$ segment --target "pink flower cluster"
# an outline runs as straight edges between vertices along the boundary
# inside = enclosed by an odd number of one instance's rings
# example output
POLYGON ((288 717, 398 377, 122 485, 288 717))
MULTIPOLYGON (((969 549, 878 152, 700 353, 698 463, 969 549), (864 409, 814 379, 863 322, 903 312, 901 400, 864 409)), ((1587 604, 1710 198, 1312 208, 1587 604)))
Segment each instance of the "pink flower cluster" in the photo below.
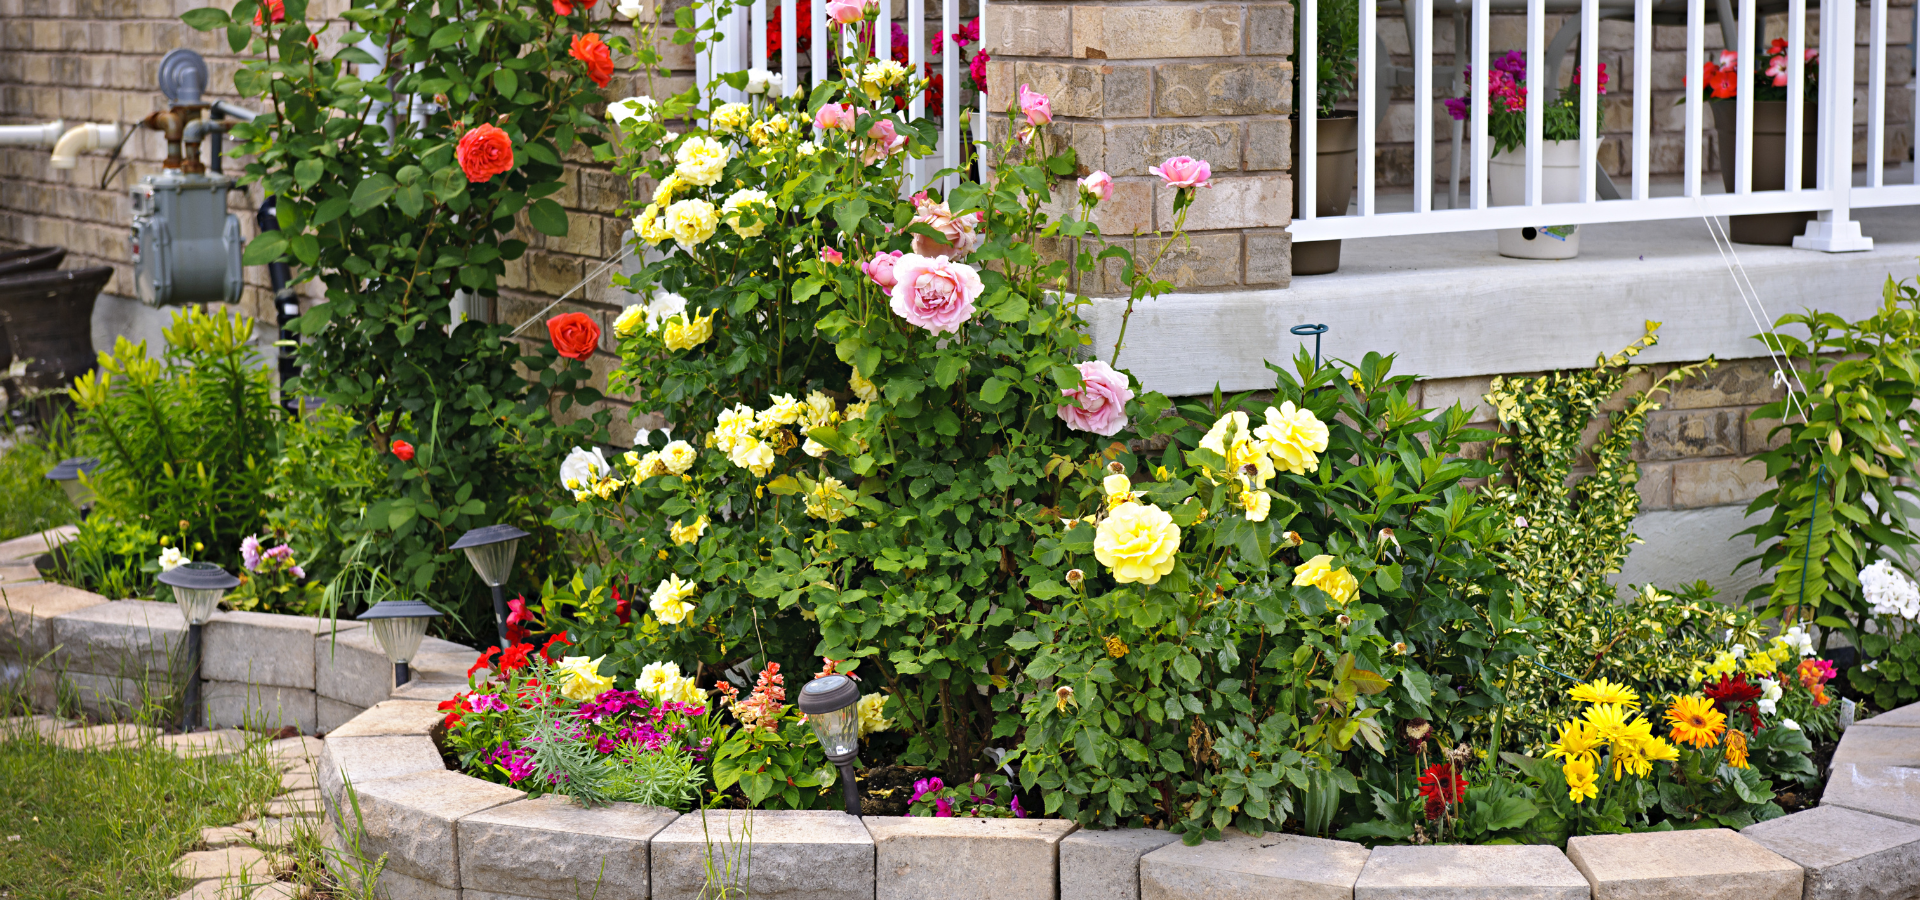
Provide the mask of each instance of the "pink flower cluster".
MULTIPOLYGON (((893 261, 886 274, 894 283, 890 291, 890 308, 910 324, 935 333, 955 333, 971 318, 974 308, 973 304, 983 290, 981 279, 972 267, 949 260, 946 256, 927 257, 916 253, 903 255, 893 261)), ((916 244, 922 239, 916 235, 916 244)))
POLYGON ((785 711, 784 677, 777 662, 771 662, 758 677, 755 687, 746 700, 738 700, 738 690, 723 679, 718 686, 723 701, 745 729, 763 728, 768 731, 778 731, 780 717, 785 711))
POLYGON ((1078 364, 1083 382, 1083 387, 1064 390, 1061 394, 1068 402, 1058 407, 1057 413, 1072 429, 1111 437, 1127 425, 1125 406, 1134 396, 1128 376, 1114 369, 1104 361, 1095 360, 1078 364))
POLYGON ((503 739, 499 747, 484 760, 488 765, 500 765, 506 770, 510 781, 518 782, 533 775, 532 750, 525 748, 513 748, 511 740, 503 739))

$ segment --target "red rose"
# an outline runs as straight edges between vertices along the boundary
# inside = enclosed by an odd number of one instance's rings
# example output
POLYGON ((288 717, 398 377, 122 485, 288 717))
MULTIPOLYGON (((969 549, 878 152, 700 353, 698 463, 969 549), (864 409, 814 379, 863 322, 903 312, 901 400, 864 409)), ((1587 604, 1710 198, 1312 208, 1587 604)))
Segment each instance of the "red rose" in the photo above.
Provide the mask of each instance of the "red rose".
POLYGON ((599 344, 602 330, 591 317, 583 313, 574 312, 560 315, 548 320, 547 324, 553 345, 560 355, 581 361, 587 361, 599 344))
MULTIPOLYGON (((275 23, 285 22, 285 15, 284 0, 265 0, 264 7, 265 11, 271 14, 271 21, 275 23)), ((258 27, 265 24, 262 10, 257 10, 254 19, 254 25, 258 27)))
POLYGON ((591 9, 598 0, 553 0, 553 10, 556 15, 567 16, 572 14, 576 6, 582 9, 591 9))
POLYGON ((409 462, 413 460, 415 456, 415 448, 408 442, 401 440, 394 440, 391 445, 391 450, 394 455, 403 461, 409 462))
POLYGON ((471 183, 485 182, 495 175, 505 172, 512 168, 514 161, 511 140, 505 132, 491 124, 480 124, 461 138, 456 151, 456 159, 471 183))
POLYGON ((610 49, 595 32, 582 36, 576 36, 572 41, 570 55, 586 65, 589 78, 598 86, 604 87, 608 85, 614 68, 610 49))

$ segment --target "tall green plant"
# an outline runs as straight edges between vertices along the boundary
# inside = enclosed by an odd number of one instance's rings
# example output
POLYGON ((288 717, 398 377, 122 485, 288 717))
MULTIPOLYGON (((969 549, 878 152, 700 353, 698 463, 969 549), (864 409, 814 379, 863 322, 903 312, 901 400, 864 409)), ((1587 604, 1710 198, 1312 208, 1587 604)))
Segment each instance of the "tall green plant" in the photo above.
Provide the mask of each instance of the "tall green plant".
MULTIPOLYGON (((1359 0, 1327 0, 1317 5, 1318 41, 1316 47, 1316 110, 1319 117, 1324 118, 1333 115, 1337 101, 1352 95, 1357 84, 1359 39, 1359 0)), ((1303 32, 1295 28, 1295 52, 1297 60, 1303 32)), ((1295 109, 1300 108, 1298 80, 1295 85, 1295 109)))
POLYGON ((253 346, 254 320, 225 311, 205 313, 190 308, 176 314, 164 334, 168 346, 161 357, 150 356, 146 344, 118 338, 113 352, 101 354, 98 369, 76 380, 71 392, 79 411, 78 446, 102 463, 89 479, 97 495, 95 514, 177 537, 189 555, 230 566, 238 564, 240 539, 257 531, 264 516, 265 465, 277 448, 277 407, 273 404, 270 375, 253 346))
MULTIPOLYGON (((341 50, 325 55, 309 43, 319 9, 297 0, 256 19, 264 4, 241 0, 229 9, 194 9, 182 19, 200 30, 224 29, 232 49, 249 51, 234 88, 267 108, 255 122, 235 126, 236 154, 249 157, 244 178, 276 195, 280 229, 261 233, 244 253, 249 264, 291 256, 299 281, 319 281, 327 300, 296 320, 303 374, 288 390, 324 397, 350 414, 381 452, 404 440, 418 455, 386 454, 387 486, 355 525, 378 541, 396 583, 444 605, 466 595, 469 626, 490 625, 490 614, 465 561, 447 547, 471 527, 511 521, 538 532, 554 484, 551 466, 566 448, 604 435, 607 412, 562 425, 554 415, 600 399, 583 364, 561 360, 551 347, 526 355, 504 325, 452 321, 449 304, 457 290, 493 297, 508 263, 522 256, 527 241, 507 236, 523 225, 552 238, 568 234, 568 218, 554 196, 567 186, 562 159, 573 154, 606 157, 600 122, 589 110, 607 78, 588 4, 451 0, 425 5, 392 0, 355 0, 342 13, 341 50), (359 67, 385 64, 387 74, 363 80, 359 67)), ((523 559, 551 560, 551 540, 523 547, 523 559)))
POLYGON ((1767 521, 1741 532, 1760 543, 1779 538, 1740 565, 1756 562, 1775 577, 1749 591, 1748 602, 1788 621, 1817 623, 1827 629, 1861 633, 1870 614, 1860 586, 1860 571, 1883 557, 1902 563, 1917 541, 1913 525, 1916 468, 1910 436, 1920 424, 1920 411, 1914 407, 1920 384, 1920 288, 1888 278, 1883 289, 1883 304, 1875 314, 1856 323, 1818 310, 1783 316, 1774 328, 1805 327, 1806 339, 1773 331, 1756 337, 1784 355, 1797 380, 1780 400, 1754 410, 1752 420, 1777 422, 1768 431, 1769 442, 1779 445, 1754 455, 1775 485, 1750 503, 1747 514, 1766 511, 1767 521))

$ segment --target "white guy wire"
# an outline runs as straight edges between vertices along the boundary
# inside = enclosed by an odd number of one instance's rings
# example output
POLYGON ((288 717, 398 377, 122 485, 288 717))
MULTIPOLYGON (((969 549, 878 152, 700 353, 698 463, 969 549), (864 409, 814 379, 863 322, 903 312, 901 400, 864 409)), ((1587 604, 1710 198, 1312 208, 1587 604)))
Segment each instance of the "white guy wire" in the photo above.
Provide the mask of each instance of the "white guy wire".
POLYGON ((1783 366, 1775 349, 1780 337, 1771 324, 1772 316, 1766 310, 1737 256, 1729 235, 1723 241, 1718 220, 1712 216, 1703 216, 1710 233, 1749 314, 1761 331, 1773 337, 1775 341, 1765 342, 1769 358, 1776 370, 1776 383, 1786 382, 1788 402, 1792 411, 1800 415, 1804 423, 1808 421, 1805 409, 1794 399, 1793 386, 1797 384, 1802 395, 1807 395, 1807 389, 1798 376, 1796 370, 1783 366))
POLYGON ((607 260, 566 292, 510 332, 509 337, 516 335, 530 324, 539 319, 585 285, 613 266, 618 264, 632 254, 634 248, 630 245, 618 255, 607 260))

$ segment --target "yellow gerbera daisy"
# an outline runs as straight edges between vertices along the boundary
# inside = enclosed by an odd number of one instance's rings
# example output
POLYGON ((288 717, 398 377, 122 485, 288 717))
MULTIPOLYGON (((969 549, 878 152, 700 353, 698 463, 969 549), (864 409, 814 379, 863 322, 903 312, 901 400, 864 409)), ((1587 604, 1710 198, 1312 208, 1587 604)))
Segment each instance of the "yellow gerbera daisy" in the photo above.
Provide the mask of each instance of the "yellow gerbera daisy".
POLYGON ((1597 781, 1598 777, 1592 763, 1584 759, 1574 759, 1567 762, 1563 767, 1563 774, 1569 786, 1569 799, 1579 804, 1598 795, 1597 781))
POLYGON ((1582 720, 1574 719, 1562 724, 1559 741, 1551 745, 1547 756, 1561 759, 1569 763, 1576 761, 1585 761, 1590 767, 1598 762, 1598 750, 1603 741, 1582 720))
POLYGON ((1737 730, 1729 730, 1726 735, 1726 752, 1725 756, 1727 764, 1735 768, 1744 769, 1748 767, 1748 756, 1747 743, 1745 734, 1737 730))
POLYGON ((1639 705, 1639 698, 1636 692, 1621 684, 1612 683, 1602 676, 1590 683, 1581 684, 1573 689, 1570 696, 1574 701, 1592 704, 1615 704, 1631 709, 1637 709, 1639 705))
POLYGON ((1632 714, 1622 706, 1610 703, 1592 705, 1585 712, 1583 718, 1600 739, 1610 744, 1628 738, 1632 730, 1631 720, 1632 714))
POLYGON ((1695 696, 1676 697, 1664 714, 1671 726, 1671 734, 1674 741, 1689 744, 1696 748, 1704 748, 1717 746, 1720 734, 1725 730, 1725 715, 1714 708, 1712 702, 1703 697, 1695 696))

